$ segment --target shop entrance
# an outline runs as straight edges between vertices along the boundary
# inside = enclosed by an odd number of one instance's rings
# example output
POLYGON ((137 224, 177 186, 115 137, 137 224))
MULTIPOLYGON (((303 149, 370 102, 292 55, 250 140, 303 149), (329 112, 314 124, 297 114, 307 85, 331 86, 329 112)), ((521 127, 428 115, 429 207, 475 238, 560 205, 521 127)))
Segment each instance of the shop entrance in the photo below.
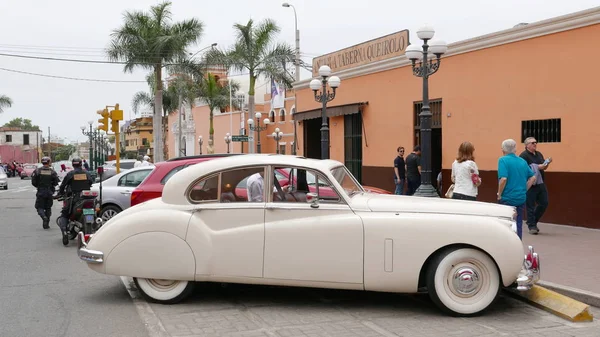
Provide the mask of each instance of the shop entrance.
POLYGON ((314 118, 312 119, 307 119, 302 121, 303 125, 304 147, 304 157, 309 158, 317 159, 321 159, 321 136, 320 132, 322 119, 320 118, 314 118))
MULTIPOLYGON (((438 174, 442 171, 442 99, 437 99, 433 100, 430 100, 430 108, 432 115, 432 146, 431 153, 432 175, 432 184, 436 189, 438 188, 437 179, 438 174)), ((422 101, 418 102, 415 102, 413 106, 414 126, 414 145, 421 145, 420 132, 420 120, 419 116, 422 106, 422 101)), ((444 186, 449 186, 448 183, 444 186)))
POLYGON ((362 184, 362 119, 361 112, 353 114, 345 115, 344 118, 344 161, 345 165, 358 181, 362 184))

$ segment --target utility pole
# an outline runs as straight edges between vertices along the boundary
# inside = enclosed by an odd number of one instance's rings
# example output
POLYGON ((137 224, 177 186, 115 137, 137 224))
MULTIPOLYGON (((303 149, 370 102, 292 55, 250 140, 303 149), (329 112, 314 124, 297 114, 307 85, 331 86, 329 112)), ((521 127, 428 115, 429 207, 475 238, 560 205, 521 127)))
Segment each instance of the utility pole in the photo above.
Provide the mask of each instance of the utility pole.
POLYGON ((52 160, 51 144, 50 133, 50 127, 48 127, 48 154, 51 160, 52 160))
POLYGON ((178 126, 179 136, 178 134, 179 145, 177 150, 179 154, 179 156, 185 156, 185 153, 182 154, 182 150, 183 148, 182 143, 183 139, 182 130, 183 117, 182 119, 183 110, 182 108, 183 104, 183 100, 181 90, 181 85, 179 85, 179 122, 178 126))

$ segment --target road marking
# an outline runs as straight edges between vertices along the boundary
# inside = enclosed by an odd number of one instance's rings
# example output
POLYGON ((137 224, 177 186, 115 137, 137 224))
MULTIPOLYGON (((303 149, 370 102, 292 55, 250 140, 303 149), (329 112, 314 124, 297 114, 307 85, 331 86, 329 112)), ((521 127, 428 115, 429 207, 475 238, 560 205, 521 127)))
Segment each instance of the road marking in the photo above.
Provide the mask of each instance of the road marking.
POLYGON ((145 326, 150 337, 172 337, 166 330, 158 317, 147 302, 140 298, 141 296, 136 288, 132 278, 123 276, 120 276, 121 280, 132 299, 137 312, 145 326))

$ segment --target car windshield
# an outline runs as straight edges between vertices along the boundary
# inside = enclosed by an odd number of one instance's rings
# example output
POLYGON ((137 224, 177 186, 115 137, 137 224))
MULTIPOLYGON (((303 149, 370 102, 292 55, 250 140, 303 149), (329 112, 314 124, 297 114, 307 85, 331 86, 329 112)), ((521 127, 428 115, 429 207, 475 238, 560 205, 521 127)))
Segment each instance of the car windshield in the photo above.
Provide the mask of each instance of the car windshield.
POLYGON ((336 180, 342 187, 348 195, 348 196, 352 196, 356 194, 365 191, 360 184, 358 184, 352 175, 345 166, 338 166, 330 170, 332 174, 336 180))

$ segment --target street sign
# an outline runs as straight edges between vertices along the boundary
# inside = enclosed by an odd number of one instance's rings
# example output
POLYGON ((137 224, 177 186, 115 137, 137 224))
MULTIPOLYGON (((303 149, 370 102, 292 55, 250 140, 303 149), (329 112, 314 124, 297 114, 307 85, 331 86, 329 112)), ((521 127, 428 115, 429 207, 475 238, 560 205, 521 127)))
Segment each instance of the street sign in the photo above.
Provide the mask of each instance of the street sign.
POLYGON ((232 135, 232 141, 235 142, 248 142, 248 136, 240 135, 232 135))

